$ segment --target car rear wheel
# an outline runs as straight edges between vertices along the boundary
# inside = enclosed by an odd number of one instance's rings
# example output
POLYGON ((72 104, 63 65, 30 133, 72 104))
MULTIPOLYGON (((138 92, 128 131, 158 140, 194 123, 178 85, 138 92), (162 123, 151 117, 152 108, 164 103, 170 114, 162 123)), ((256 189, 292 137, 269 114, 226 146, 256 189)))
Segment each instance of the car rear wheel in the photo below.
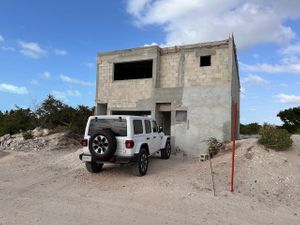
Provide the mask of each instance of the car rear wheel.
POLYGON ((147 173, 148 165, 149 161, 148 156, 146 149, 142 148, 138 156, 136 165, 134 167, 134 174, 138 176, 143 176, 147 173))
POLYGON ((102 163, 86 162, 85 163, 86 167, 89 172, 92 173, 99 173, 102 169, 104 164, 102 163))

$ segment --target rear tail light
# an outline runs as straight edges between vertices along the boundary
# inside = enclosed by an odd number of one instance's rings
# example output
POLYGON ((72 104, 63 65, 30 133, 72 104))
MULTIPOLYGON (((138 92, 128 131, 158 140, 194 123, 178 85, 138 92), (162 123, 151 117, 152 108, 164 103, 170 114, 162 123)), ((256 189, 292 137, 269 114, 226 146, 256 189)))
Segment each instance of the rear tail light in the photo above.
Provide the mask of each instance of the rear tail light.
POLYGON ((132 140, 126 140, 125 143, 125 147, 130 149, 134 147, 134 141, 132 140))
POLYGON ((82 139, 80 143, 82 147, 86 147, 88 143, 88 140, 87 139, 83 139, 83 141, 82 139))

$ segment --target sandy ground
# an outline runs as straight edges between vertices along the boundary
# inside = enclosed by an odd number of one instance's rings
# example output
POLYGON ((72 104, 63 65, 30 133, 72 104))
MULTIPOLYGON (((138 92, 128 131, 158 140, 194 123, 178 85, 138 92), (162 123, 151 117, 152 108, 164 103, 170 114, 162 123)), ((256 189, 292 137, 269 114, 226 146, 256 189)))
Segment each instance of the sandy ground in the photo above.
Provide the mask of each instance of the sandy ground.
POLYGON ((236 180, 234 193, 229 192, 231 150, 224 151, 212 159, 216 192, 216 197, 213 193, 209 161, 200 162, 196 159, 189 159, 180 155, 172 155, 169 160, 162 160, 157 157, 151 158, 148 173, 145 177, 136 177, 132 175, 131 167, 127 166, 122 167, 114 165, 105 166, 103 172, 98 174, 89 174, 78 158, 79 151, 38 151, 26 152, 4 151, 0 152, 0 224, 126 224, 233 224, 242 225, 253 224, 257 225, 280 224, 299 225, 300 219, 300 136, 294 136, 294 146, 290 151, 282 152, 266 151, 262 146, 258 145, 256 139, 239 140, 238 144, 236 163, 236 180))

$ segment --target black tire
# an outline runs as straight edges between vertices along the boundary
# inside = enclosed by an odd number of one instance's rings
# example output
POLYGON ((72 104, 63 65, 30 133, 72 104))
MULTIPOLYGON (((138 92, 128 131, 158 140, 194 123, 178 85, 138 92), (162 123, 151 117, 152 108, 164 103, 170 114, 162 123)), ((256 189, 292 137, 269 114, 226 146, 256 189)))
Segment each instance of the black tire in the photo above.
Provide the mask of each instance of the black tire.
POLYGON ((148 156, 146 149, 142 148, 141 148, 137 159, 137 163, 134 166, 134 174, 137 176, 143 176, 147 173, 148 165, 149 161, 148 156))
POLYGON ((89 141, 89 149, 93 157, 97 159, 97 160, 106 161, 110 159, 114 154, 116 150, 117 144, 116 139, 114 133, 110 130, 102 130, 92 135, 89 141))
POLYGON ((171 154, 171 145, 169 140, 167 140, 166 145, 164 149, 161 149, 161 158, 164 159, 169 159, 171 154))
POLYGON ((102 163, 89 162, 85 162, 86 167, 89 172, 92 173, 99 173, 101 171, 104 164, 102 163))

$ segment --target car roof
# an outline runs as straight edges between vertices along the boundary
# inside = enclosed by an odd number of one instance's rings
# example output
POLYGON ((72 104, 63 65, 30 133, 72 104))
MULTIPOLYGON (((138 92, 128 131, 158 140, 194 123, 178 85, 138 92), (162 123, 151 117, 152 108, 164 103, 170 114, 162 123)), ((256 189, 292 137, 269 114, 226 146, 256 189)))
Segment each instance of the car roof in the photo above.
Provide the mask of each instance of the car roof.
POLYGON ((120 117, 125 119, 146 119, 153 120, 153 118, 152 117, 144 116, 139 116, 123 115, 97 115, 93 116, 90 116, 90 119, 95 119, 93 118, 102 119, 119 119, 120 117))

